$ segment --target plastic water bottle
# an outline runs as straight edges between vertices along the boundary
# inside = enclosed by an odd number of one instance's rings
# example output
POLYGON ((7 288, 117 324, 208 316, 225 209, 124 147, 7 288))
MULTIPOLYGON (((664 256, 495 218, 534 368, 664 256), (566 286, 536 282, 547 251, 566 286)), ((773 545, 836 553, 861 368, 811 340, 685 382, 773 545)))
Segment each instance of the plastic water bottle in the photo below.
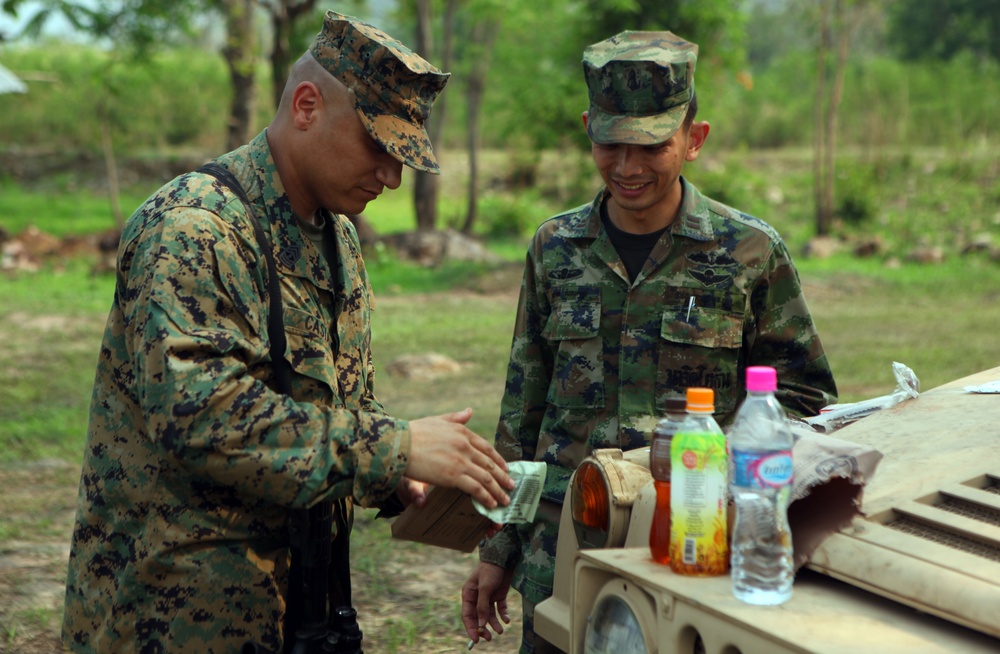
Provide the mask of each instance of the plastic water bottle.
POLYGON ((776 372, 774 368, 761 366, 747 368, 747 394, 728 433, 728 440, 731 453, 731 490, 734 498, 736 513, 731 546, 731 574, 734 597, 751 604, 762 605, 781 604, 791 597, 794 572, 792 543, 787 514, 793 474, 792 446, 793 440, 784 411, 775 398, 776 372))
POLYGON ((650 450, 650 468, 656 493, 656 501, 649 538, 651 556, 657 563, 669 564, 669 556, 671 521, 670 505, 671 483, 671 446, 674 435, 678 431, 686 416, 686 400, 682 398, 667 398, 665 415, 657 424, 653 431, 650 450))

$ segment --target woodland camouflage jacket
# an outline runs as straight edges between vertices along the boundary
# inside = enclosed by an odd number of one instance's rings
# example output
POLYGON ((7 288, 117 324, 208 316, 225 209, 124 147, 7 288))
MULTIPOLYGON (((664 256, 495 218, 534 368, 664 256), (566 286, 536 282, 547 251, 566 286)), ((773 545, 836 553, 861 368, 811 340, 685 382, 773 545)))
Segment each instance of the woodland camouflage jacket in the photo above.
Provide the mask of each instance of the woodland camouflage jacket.
MULTIPOLYGON (((792 415, 813 415, 836 399, 835 384, 787 248, 768 224, 707 198, 682 178, 684 194, 678 218, 659 240, 633 283, 601 224, 600 209, 606 190, 591 203, 548 220, 539 227, 528 252, 495 446, 506 459, 544 461, 549 464, 544 498, 561 505, 570 474, 594 448, 611 447, 626 449, 647 445, 654 424, 664 414, 667 397, 683 397, 688 386, 715 389, 717 422, 727 427, 744 395, 746 366, 767 365, 777 368, 779 401, 792 415)), ((520 563, 513 585, 534 603, 550 594, 558 510, 552 510, 537 525, 508 526, 481 548, 481 559, 509 569, 520 563)))
POLYGON ((63 637, 72 650, 84 652, 235 652, 249 639, 279 651, 288 567, 287 512, 327 498, 354 498, 366 506, 380 502, 394 490, 406 466, 410 443, 409 423, 387 417, 374 395, 370 339, 371 293, 354 229, 346 218, 327 214, 336 234, 337 265, 333 275, 318 244, 303 235, 281 185, 264 132, 249 144, 219 159, 245 188, 273 248, 281 284, 288 360, 294 370, 292 398, 273 391, 267 332, 267 267, 239 197, 204 174, 183 174, 160 189, 127 222, 119 247, 116 291, 99 357, 69 567, 63 637))

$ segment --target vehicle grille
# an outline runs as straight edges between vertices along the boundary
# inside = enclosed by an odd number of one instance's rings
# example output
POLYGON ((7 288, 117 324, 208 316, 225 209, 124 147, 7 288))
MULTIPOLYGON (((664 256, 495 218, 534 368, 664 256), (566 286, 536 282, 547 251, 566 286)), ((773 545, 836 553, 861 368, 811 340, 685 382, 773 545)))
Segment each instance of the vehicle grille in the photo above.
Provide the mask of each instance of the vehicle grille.
POLYGON ((983 496, 981 502, 975 501, 980 494, 1000 494, 1000 480, 992 476, 988 476, 981 480, 973 480, 959 486, 952 491, 945 490, 921 501, 897 508, 894 519, 885 523, 886 527, 994 561, 1000 562, 1000 542, 987 537, 979 537, 979 533, 973 527, 978 524, 1000 527, 1000 510, 995 506, 996 502, 983 496), (966 526, 955 526, 944 513, 973 521, 966 526))
POLYGON ((931 525, 925 524, 920 521, 909 518, 903 518, 885 525, 893 529, 953 548, 983 557, 993 561, 1000 562, 1000 547, 987 545, 974 540, 931 525))

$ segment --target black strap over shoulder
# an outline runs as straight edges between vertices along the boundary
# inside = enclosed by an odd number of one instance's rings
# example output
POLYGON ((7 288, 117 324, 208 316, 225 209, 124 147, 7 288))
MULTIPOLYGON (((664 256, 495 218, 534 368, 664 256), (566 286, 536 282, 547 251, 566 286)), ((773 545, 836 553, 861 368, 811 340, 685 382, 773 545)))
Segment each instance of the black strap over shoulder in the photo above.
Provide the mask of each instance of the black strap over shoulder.
POLYGON ((244 204, 246 215, 252 224, 258 245, 266 260, 268 271, 268 294, 269 298, 268 331, 272 364, 277 388, 282 394, 291 395, 291 367, 283 356, 287 345, 283 325, 283 308, 278 277, 273 252, 243 187, 231 172, 216 162, 210 162, 199 168, 197 172, 210 175, 216 178, 225 186, 234 191, 244 204))
MULTIPOLYGON (((360 652, 361 632, 357 629, 356 614, 351 606, 349 550, 349 530, 346 501, 338 499, 338 511, 333 511, 334 500, 323 501, 310 508, 293 511, 289 518, 289 530, 292 555, 284 628, 285 640, 284 651, 296 654, 314 651, 331 641, 340 643, 341 649, 324 651, 360 652), (331 538, 334 516, 337 520, 337 538, 331 538)), ((286 342, 283 324, 283 308, 278 277, 273 252, 244 189, 232 173, 216 162, 209 162, 195 171, 214 177, 238 195, 253 227, 258 246, 267 261, 269 302, 268 329, 272 366, 277 388, 282 394, 291 395, 292 370, 284 356, 286 342)), ((255 644, 248 643, 244 651, 264 651, 255 644)))

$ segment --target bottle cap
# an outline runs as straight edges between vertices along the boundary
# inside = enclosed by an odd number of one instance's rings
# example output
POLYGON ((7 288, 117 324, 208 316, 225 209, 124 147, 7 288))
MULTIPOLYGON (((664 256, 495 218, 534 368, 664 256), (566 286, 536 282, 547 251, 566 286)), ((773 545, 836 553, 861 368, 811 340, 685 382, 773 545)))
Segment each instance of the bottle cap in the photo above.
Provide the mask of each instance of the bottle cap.
POLYGON ((665 400, 665 413, 678 413, 683 414, 686 410, 686 400, 682 397, 670 397, 665 400))
POLYGON ((755 392, 775 392, 777 385, 776 371, 773 367, 763 366, 751 366, 746 369, 746 386, 748 391, 755 392))
POLYGON ((714 411, 714 391, 709 388, 688 388, 686 394, 686 409, 689 411, 706 412, 710 412, 714 411))

